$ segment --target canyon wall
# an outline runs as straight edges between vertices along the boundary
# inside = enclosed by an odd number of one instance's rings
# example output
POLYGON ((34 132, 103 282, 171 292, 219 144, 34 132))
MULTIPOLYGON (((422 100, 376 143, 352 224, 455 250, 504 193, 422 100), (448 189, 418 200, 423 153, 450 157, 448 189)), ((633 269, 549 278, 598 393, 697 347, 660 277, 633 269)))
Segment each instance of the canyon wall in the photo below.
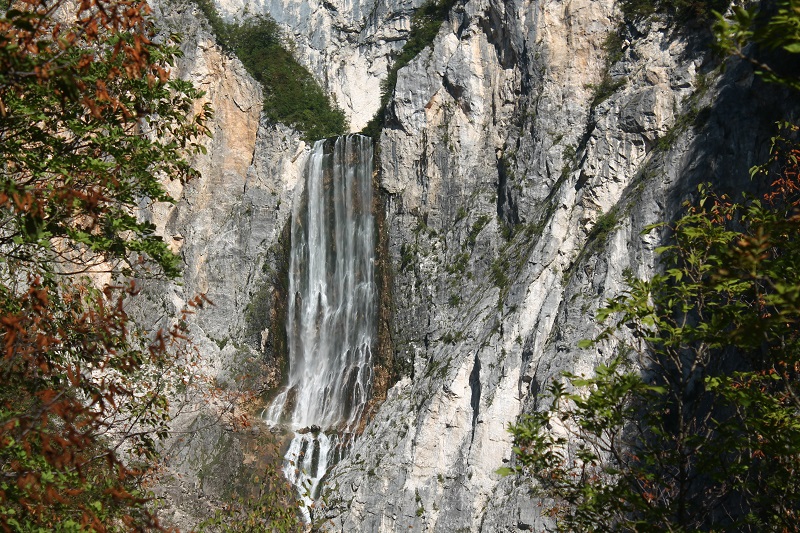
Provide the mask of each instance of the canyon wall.
MULTIPOLYGON (((731 63, 723 72, 708 50, 708 34, 701 28, 679 27, 659 19, 625 26, 611 39, 622 17, 614 0, 465 0, 456 3, 433 43, 399 73, 376 157, 391 272, 392 343, 396 381, 347 458, 331 471, 314 517, 316 527, 340 531, 541 531, 548 522, 525 479, 498 476, 495 470, 513 460, 508 425, 524 412, 537 408, 547 382, 564 371, 587 373, 613 355, 613 344, 579 350, 578 341, 596 334, 595 309, 624 289, 624 275, 647 277, 655 270, 655 252, 664 235, 641 233, 646 225, 673 217, 702 180, 736 192, 751 187, 747 169, 765 158, 774 121, 783 115, 781 92, 756 81, 748 65, 731 63)), ((231 385, 266 390, 276 335, 274 290, 280 261, 280 244, 305 148, 293 131, 259 120, 259 89, 236 60, 221 55, 189 6, 162 10, 166 24, 187 32, 180 72, 206 89, 216 112, 208 156, 197 161, 203 178, 174 191, 179 203, 157 209, 153 216, 187 263, 184 284, 148 288, 167 316, 196 292, 206 292, 215 305, 192 321, 210 374, 231 385)), ((346 109, 354 130, 364 125, 378 107, 380 81, 407 34, 413 1, 238 2, 222 0, 217 7, 229 18, 268 12, 291 33, 298 57, 346 109)), ((197 506, 210 506, 242 464, 254 460, 240 440, 230 441, 223 428, 176 447, 175 481, 166 491, 176 521, 197 506)))
POLYGON ((190 1, 155 4, 155 16, 161 27, 161 39, 171 32, 180 32, 183 57, 178 60, 172 74, 190 80, 207 94, 196 105, 210 103, 215 114, 209 124, 212 136, 203 140, 208 154, 197 156, 193 163, 201 176, 183 185, 172 181, 168 186, 176 204, 160 204, 145 212, 183 262, 183 277, 176 282, 146 280, 130 312, 150 331, 165 326, 196 296, 203 293, 211 303, 189 317, 190 337, 200 359, 193 373, 195 381, 185 398, 175 398, 174 407, 179 410, 173 424, 174 434, 165 445, 166 467, 155 490, 164 507, 160 517, 167 523, 188 531, 234 498, 251 493, 254 475, 263 476, 263 461, 276 458, 267 452, 272 442, 266 428, 258 423, 259 395, 279 384, 281 361, 275 359, 285 335, 277 301, 285 300, 280 281, 286 276, 283 271, 288 221, 307 149, 299 134, 286 126, 268 123, 261 117, 262 91, 238 60, 221 51, 198 9, 190 1))
POLYGON ((266 13, 273 17, 286 34, 288 47, 294 52, 297 59, 308 68, 344 111, 349 120, 352 131, 360 131, 378 109, 380 98, 380 82, 385 78, 393 55, 399 52, 407 35, 413 10, 423 4, 423 0, 222 0, 216 3, 220 13, 229 20, 241 19, 253 14, 266 13))

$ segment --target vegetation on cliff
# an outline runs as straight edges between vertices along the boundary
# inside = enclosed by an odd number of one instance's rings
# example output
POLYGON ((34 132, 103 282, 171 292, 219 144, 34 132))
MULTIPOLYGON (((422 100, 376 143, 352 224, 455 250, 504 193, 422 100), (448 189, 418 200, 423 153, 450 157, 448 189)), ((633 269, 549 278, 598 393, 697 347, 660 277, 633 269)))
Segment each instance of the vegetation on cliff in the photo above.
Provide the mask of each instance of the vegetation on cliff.
POLYGON ((621 0, 620 7, 626 19, 630 21, 646 18, 657 14, 666 15, 678 22, 701 21, 706 21, 713 18, 713 12, 724 12, 730 4, 731 0, 621 0))
POLYGON ((225 50, 236 55, 251 75, 262 85, 264 92, 264 112, 271 121, 294 126, 309 141, 345 134, 349 128, 344 113, 328 96, 306 68, 299 64, 292 54, 284 45, 285 40, 275 21, 267 15, 257 15, 238 22, 227 22, 219 16, 212 0, 194 0, 208 21, 217 39, 218 44, 225 50))
POLYGON ((457 0, 431 0, 420 7, 413 15, 409 35, 399 55, 394 58, 386 79, 381 82, 381 100, 379 108, 375 115, 364 128, 361 133, 377 140, 386 121, 386 110, 396 85, 398 72, 415 58, 419 53, 432 44, 449 12, 457 0))

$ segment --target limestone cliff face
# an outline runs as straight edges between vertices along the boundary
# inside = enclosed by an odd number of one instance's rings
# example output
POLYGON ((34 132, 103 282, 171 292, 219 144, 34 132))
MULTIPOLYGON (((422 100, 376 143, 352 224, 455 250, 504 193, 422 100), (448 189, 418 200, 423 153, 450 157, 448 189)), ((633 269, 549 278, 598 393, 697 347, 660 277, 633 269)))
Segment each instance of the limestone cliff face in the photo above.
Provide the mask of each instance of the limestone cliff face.
POLYGON ((176 204, 160 204, 145 213, 184 262, 181 282, 146 282, 131 311, 140 323, 152 330, 165 326, 197 295, 203 293, 213 304, 190 317, 191 337, 199 357, 194 379, 222 387, 220 395, 200 394, 196 397, 176 398, 174 404, 182 409, 172 428, 177 432, 165 445, 167 468, 156 491, 166 506, 161 518, 187 532, 237 494, 246 494, 262 459, 259 425, 243 432, 233 421, 247 406, 241 404, 241 398, 274 387, 279 376, 276 345, 281 343, 282 325, 274 304, 280 287, 276 270, 281 264, 281 239, 290 213, 306 147, 296 132, 286 126, 266 123, 261 117, 262 101, 261 89, 239 62, 221 51, 192 3, 172 1, 154 5, 163 33, 181 32, 183 54, 172 74, 190 80, 207 94, 197 106, 210 102, 215 114, 209 125, 213 136, 204 140, 208 155, 198 155, 193 163, 202 175, 186 184, 172 183, 168 186, 176 204))
MULTIPOLYGON (((763 159, 780 97, 755 81, 747 66, 734 65, 721 75, 710 59, 700 31, 678 31, 659 21, 626 27, 618 44, 606 44, 620 17, 614 0, 465 0, 457 3, 433 44, 401 71, 380 141, 379 174, 393 282, 392 288, 394 364, 401 375, 347 458, 330 472, 324 502, 316 513, 326 529, 344 531, 540 531, 546 523, 524 480, 499 477, 494 471, 513 458, 507 424, 536 406, 548 381, 563 371, 588 372, 612 355, 613 345, 579 351, 577 341, 595 334, 594 310, 623 289, 624 271, 643 278, 653 273, 660 234, 639 235, 645 225, 672 217, 699 181, 713 181, 733 190, 748 186, 747 167, 763 159), (608 48, 620 53, 611 63, 608 48)), ((203 178, 174 191, 179 204, 159 207, 152 215, 187 263, 184 284, 149 288, 166 317, 196 292, 205 292, 216 305, 193 321, 208 373, 232 384, 242 383, 242 367, 257 361, 262 382, 247 382, 250 388, 265 387, 275 335, 271 274, 279 264, 277 247, 292 203, 304 147, 291 130, 259 121, 259 90, 237 62, 220 54, 188 8, 171 6, 161 14, 166 23, 189 33, 180 72, 205 88, 216 112, 208 157, 197 159, 203 178)), ((401 47, 416 0, 302 1, 221 0, 218 5, 230 17, 266 11, 292 32, 299 57, 336 96, 357 130, 372 116, 391 53, 401 47)), ((224 483, 252 459, 244 443, 216 430, 175 448, 173 471, 188 477, 165 488, 176 523, 225 492, 224 483)))
POLYGON ((747 168, 765 154, 764 136, 778 116, 746 67, 733 68, 722 78, 712 67, 705 44, 693 32, 680 33, 660 22, 625 29, 618 61, 608 65, 606 42, 619 17, 614 1, 580 0, 557 2, 470 0, 456 5, 433 45, 401 71, 380 146, 380 174, 394 275, 394 336, 396 364, 407 369, 348 458, 331 471, 325 513, 328 529, 346 531, 464 531, 541 530, 545 522, 523 479, 502 478, 493 472, 511 458, 511 440, 505 428, 523 411, 537 408, 538 393, 562 371, 589 373, 612 354, 612 345, 580 351, 576 343, 597 333, 593 315, 599 304, 623 291, 623 272, 646 277, 652 273, 659 234, 639 235, 646 225, 672 217, 700 180, 714 181, 734 190, 747 186, 747 168))

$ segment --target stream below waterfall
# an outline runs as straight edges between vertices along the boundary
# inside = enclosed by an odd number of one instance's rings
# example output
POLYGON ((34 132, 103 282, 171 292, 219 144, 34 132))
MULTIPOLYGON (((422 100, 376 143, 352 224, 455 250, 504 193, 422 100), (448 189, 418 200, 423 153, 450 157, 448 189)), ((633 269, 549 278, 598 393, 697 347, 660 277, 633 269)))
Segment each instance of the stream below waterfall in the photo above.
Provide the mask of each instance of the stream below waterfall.
POLYGON ((307 506, 317 499, 325 473, 343 457, 351 443, 371 393, 372 381, 372 348, 375 341, 377 292, 374 276, 375 250, 375 231, 372 211, 372 180, 373 152, 371 139, 360 135, 351 135, 316 142, 305 163, 303 193, 296 195, 292 213, 288 301, 286 322, 289 358, 288 378, 285 386, 265 411, 264 417, 269 425, 286 427, 293 435, 284 460, 284 474, 297 487, 307 506))

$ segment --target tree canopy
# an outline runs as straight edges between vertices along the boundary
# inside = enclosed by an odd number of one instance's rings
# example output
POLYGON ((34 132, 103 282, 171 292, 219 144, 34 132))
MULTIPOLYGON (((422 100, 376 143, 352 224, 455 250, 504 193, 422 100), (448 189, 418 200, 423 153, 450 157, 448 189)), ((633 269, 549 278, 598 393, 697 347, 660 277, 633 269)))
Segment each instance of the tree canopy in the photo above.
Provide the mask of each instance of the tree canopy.
MULTIPOLYGON (((197 139, 205 134, 210 110, 195 103, 200 94, 190 83, 170 77, 169 69, 178 53, 174 40, 157 40, 146 3, 122 0, 25 0, 5 5, 0 14, 0 310, 0 514, 0 528, 7 531, 139 530, 160 527, 149 509, 140 483, 169 419, 168 390, 187 384, 179 369, 193 356, 185 341, 185 321, 177 320, 173 329, 145 336, 129 319, 123 302, 137 291, 131 277, 178 276, 179 260, 138 211, 151 202, 172 202, 163 185, 167 179, 189 180, 195 173, 187 159, 202 148, 197 139)), ((200 296, 191 305, 204 303, 200 296)))

